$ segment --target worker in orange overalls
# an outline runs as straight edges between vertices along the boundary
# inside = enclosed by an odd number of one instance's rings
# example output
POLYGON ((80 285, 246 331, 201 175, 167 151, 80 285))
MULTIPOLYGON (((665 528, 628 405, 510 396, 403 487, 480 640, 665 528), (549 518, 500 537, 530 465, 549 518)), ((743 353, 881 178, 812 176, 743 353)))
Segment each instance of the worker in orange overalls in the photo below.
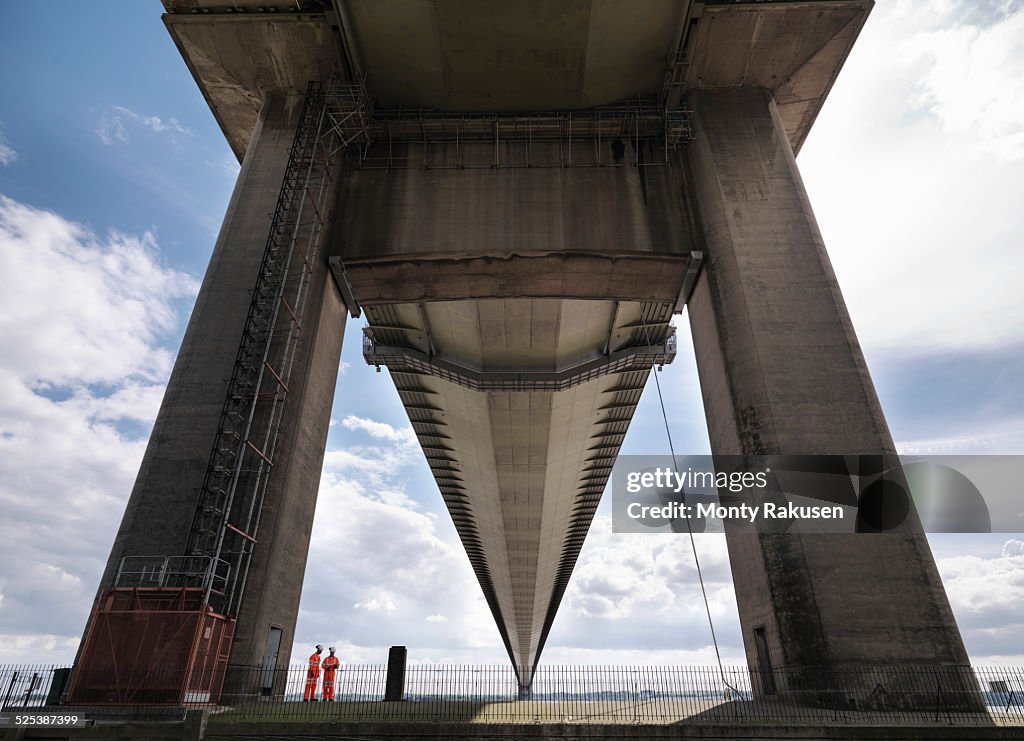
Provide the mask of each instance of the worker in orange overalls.
POLYGON ((323 682, 323 697, 324 701, 334 701, 335 687, 335 676, 336 672, 340 666, 340 661, 335 655, 335 648, 330 646, 329 650, 330 654, 323 662, 324 677, 323 682))
POLYGON ((307 679, 304 694, 304 702, 317 702, 317 687, 320 674, 320 659, 323 649, 322 645, 317 644, 315 648, 315 652, 310 656, 307 673, 307 679))

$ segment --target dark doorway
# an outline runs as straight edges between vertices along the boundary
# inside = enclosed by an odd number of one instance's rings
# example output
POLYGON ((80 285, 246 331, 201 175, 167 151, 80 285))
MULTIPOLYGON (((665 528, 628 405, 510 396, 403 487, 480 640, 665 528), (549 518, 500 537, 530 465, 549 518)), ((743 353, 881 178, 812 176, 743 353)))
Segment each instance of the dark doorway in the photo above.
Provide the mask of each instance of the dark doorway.
POLYGON ((282 637, 282 628, 270 627, 260 675, 260 688, 262 696, 270 696, 272 693, 282 637))
POLYGON ((759 674, 763 691, 765 695, 776 695, 776 688, 767 639, 765 627, 759 627, 754 629, 754 639, 758 665, 757 669, 759 674))

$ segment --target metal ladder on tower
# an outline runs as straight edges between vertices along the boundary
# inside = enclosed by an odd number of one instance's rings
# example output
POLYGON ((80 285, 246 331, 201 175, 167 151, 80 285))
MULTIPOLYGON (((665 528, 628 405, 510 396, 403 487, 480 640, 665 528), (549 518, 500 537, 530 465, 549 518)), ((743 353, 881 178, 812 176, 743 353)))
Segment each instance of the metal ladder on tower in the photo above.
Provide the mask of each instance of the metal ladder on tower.
POLYGON ((302 325, 313 267, 320 259, 334 165, 341 151, 369 145, 373 108, 363 80, 353 83, 309 83, 271 225, 267 243, 252 298, 188 540, 187 556, 208 560, 205 601, 226 616, 238 615, 274 459, 302 325))
POLYGON ((231 376, 187 544, 187 556, 207 561, 209 570, 204 583, 206 602, 226 616, 238 615, 259 526, 260 517, 274 459, 301 332, 313 266, 319 258, 333 161, 325 146, 325 91, 319 83, 310 83, 291 150, 231 376))

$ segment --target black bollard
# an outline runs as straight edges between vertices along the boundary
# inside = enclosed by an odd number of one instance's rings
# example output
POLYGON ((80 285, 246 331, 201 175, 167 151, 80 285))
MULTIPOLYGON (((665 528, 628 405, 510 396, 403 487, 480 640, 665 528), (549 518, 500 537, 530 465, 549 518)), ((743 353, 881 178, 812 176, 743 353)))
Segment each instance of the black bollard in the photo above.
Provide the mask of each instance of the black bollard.
POLYGON ((55 668, 52 673, 52 679, 46 701, 46 706, 53 706, 60 704, 60 699, 66 688, 71 671, 71 668, 55 668))
POLYGON ((404 691, 407 650, 406 646, 392 646, 389 651, 384 701, 404 701, 404 691))

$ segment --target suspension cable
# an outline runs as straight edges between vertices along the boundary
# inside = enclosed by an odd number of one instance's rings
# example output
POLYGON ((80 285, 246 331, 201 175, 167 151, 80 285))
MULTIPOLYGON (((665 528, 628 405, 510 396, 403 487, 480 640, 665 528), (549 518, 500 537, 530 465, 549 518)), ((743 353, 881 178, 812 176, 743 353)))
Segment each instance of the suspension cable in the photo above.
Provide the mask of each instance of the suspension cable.
MULTIPOLYGON (((689 517, 685 517, 686 525, 704 604, 714 650, 719 671, 723 684, 735 690, 726 680, 707 592, 694 535, 689 517)), ((663 421, 675 473, 679 475, 679 470, 659 377, 659 370, 652 365, 652 373, 654 377, 663 421)), ((641 322, 649 349, 653 350, 649 327, 645 318, 641 315, 641 322)), ((681 492, 684 508, 686 505, 686 491, 684 487, 681 492)))

